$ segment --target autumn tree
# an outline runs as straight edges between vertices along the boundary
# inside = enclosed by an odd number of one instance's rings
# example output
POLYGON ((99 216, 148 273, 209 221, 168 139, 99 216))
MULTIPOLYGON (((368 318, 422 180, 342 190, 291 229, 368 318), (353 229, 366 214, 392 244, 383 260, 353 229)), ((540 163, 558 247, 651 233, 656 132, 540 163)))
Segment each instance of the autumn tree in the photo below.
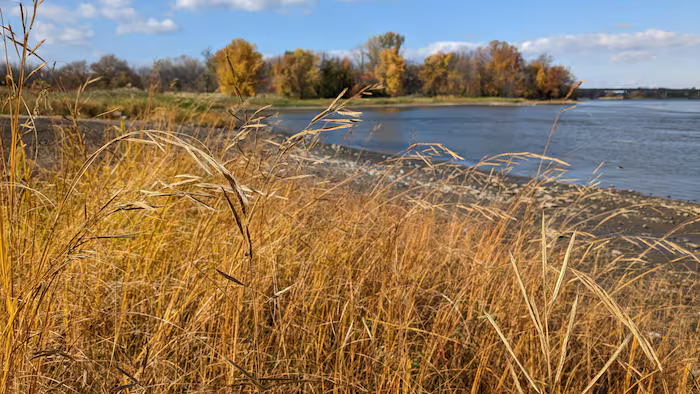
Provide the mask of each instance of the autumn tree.
POLYGON ((465 51, 467 50, 454 53, 449 66, 448 89, 452 94, 473 97, 477 97, 482 95, 482 85, 483 67, 481 59, 479 55, 476 51, 465 51))
POLYGON ((239 94, 243 96, 254 96, 256 92, 256 88, 259 82, 259 73, 263 63, 261 54, 257 51, 255 46, 242 39, 235 39, 230 44, 216 52, 213 58, 216 69, 217 79, 222 92, 228 94, 239 94))
POLYGON ((320 77, 319 64, 319 58, 312 50, 306 50, 298 49, 294 51, 288 51, 274 62, 273 66, 274 84, 279 94, 290 97, 302 99, 317 97, 318 93, 318 86, 320 77))
POLYGON ((394 49, 398 54, 405 40, 404 36, 400 34, 392 32, 388 32, 383 34, 370 38, 365 44, 361 51, 362 64, 364 65, 366 60, 366 69, 373 72, 380 63, 381 59, 381 52, 387 49, 394 49))
POLYGON ((400 50, 405 40, 404 36, 393 32, 389 32, 384 34, 373 37, 367 42, 365 46, 367 53, 369 67, 372 71, 375 77, 385 88, 386 93, 393 96, 402 94, 403 76, 405 69, 405 62, 403 58, 400 54, 400 50))
POLYGON ((543 55, 532 61, 525 67, 524 74, 524 81, 523 96, 532 99, 553 99, 560 98, 566 95, 574 82, 574 79, 570 71, 566 67, 551 64, 552 60, 549 56, 543 55))
POLYGON ((489 69, 492 85, 489 90, 493 95, 501 97, 514 97, 519 95, 519 91, 522 87, 521 70, 523 61, 521 55, 516 47, 505 42, 496 40, 489 43, 490 60, 489 69))
POLYGON ((402 93, 403 83, 403 76, 405 69, 405 63, 403 58, 395 49, 384 49, 380 54, 380 62, 375 69, 375 76, 384 87, 388 95, 397 96, 402 93))
POLYGON ((452 86, 449 85, 451 72, 450 67, 455 53, 446 53, 440 52, 424 58, 424 65, 421 73, 421 77, 423 82, 423 89, 425 94, 430 96, 450 94, 454 94, 454 91, 450 91, 452 86))
POLYGON ((324 57, 320 61, 320 75, 319 96, 327 98, 336 98, 344 89, 353 87, 355 80, 352 64, 348 58, 341 59, 334 57, 324 57))

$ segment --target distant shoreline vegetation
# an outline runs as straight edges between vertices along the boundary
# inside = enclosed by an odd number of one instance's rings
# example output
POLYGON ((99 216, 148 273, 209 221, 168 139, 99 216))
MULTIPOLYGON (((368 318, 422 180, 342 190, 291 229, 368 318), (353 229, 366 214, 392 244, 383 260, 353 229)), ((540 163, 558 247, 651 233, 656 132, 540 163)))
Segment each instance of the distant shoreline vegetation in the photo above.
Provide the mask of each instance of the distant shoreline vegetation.
MULTIPOLYGON (((382 86, 372 94, 381 97, 415 96, 430 97, 444 96, 463 97, 518 98, 532 100, 551 100, 566 97, 576 80, 567 67, 553 64, 552 58, 544 55, 527 62, 516 47, 501 41, 493 41, 484 47, 454 52, 440 52, 426 57, 423 62, 413 62, 403 57, 401 49, 406 37, 400 34, 389 32, 372 38, 354 50, 351 56, 341 57, 309 50, 297 49, 272 58, 263 58, 254 45, 242 39, 236 39, 219 51, 204 50, 200 59, 184 55, 176 58, 161 59, 148 66, 134 67, 114 55, 105 55, 95 62, 77 61, 60 66, 47 64, 27 81, 32 91, 70 92, 78 89, 89 80, 93 80, 87 89, 109 90, 128 87, 140 89, 150 93, 177 92, 219 92, 230 95, 247 97, 274 94, 291 99, 335 98, 346 89, 348 97, 369 85, 382 86)), ((6 65, 6 74, 11 70, 18 76, 19 65, 6 65)), ((28 71, 36 66, 26 65, 28 71)), ((1 84, 7 83, 3 77, 1 84)))
POLYGON ((648 88, 641 87, 637 88, 581 88, 577 89, 577 97, 589 99, 606 99, 610 100, 619 99, 700 99, 700 90, 693 88, 680 89, 660 88, 648 88))
MULTIPOLYGON (((57 116, 87 118, 112 118, 126 116, 131 119, 143 120, 156 118, 162 114, 167 114, 177 123, 188 123, 212 126, 225 126, 230 118, 224 115, 227 109, 238 106, 241 102, 237 97, 219 93, 177 92, 165 92, 154 94, 149 91, 133 88, 92 89, 82 93, 80 97, 80 108, 76 114, 75 109, 76 92, 71 91, 35 92, 25 90, 22 94, 32 113, 48 116, 57 116)), ((512 106, 570 104, 576 101, 559 99, 549 100, 531 100, 520 98, 436 96, 432 97, 412 96, 388 97, 370 97, 352 99, 351 107, 357 109, 384 109, 439 106, 512 106)), ((297 99, 269 93, 243 99, 246 105, 255 108, 270 106, 278 111, 319 110, 327 107, 335 100, 330 98, 319 98, 297 99)), ((0 95, 9 96, 12 92, 6 88, 0 87, 0 95)), ((0 114, 8 114, 11 109, 7 106, 3 106, 0 114)), ((21 113, 27 115, 26 108, 22 107, 21 113)))

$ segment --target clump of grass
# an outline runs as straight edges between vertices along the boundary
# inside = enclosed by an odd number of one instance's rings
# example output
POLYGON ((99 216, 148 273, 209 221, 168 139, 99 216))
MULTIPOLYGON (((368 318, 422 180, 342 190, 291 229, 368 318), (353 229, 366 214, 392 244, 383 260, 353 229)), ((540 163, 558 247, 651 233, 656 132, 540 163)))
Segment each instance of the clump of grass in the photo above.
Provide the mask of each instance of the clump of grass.
MULTIPOLYGON (((401 160, 378 166, 382 174, 369 184, 358 174, 336 170, 310 156, 308 148, 318 141, 318 134, 348 129, 361 117, 337 99, 298 134, 282 141, 266 129, 262 112, 231 108, 238 127, 226 133, 204 132, 197 138, 176 132, 177 117, 163 115, 150 131, 113 127, 101 148, 87 153, 79 128, 65 130, 62 160, 54 167, 33 170, 23 164, 24 150, 19 137, 3 148, 2 238, 0 386, 4 392, 209 392, 213 391, 342 392, 691 392, 698 389, 698 292, 669 269, 617 271, 602 241, 560 218, 544 216, 528 198, 539 185, 534 181, 511 202, 502 206, 481 206, 463 201, 463 196, 435 193, 439 186, 400 188, 390 174, 400 174, 401 160), (562 237, 548 238, 547 229, 556 229, 562 237)), ((412 158, 430 162, 423 145, 412 147, 412 158)), ((464 179, 484 176, 470 169, 456 169, 464 179)), ((14 92, 14 109, 21 103, 21 83, 14 92)), ((430 147, 439 154, 452 152, 444 146, 430 147)), ((78 126, 79 103, 70 112, 78 126)), ((22 131, 17 120, 12 133, 22 131)))

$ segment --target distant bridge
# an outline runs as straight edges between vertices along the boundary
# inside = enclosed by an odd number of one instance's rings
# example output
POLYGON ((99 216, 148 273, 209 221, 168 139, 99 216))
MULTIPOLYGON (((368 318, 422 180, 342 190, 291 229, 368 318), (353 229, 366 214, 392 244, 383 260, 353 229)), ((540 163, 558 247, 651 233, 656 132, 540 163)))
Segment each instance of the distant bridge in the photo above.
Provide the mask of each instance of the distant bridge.
POLYGON ((692 99, 700 99, 700 90, 694 88, 680 89, 658 88, 643 88, 581 88, 577 89, 576 94, 578 98, 588 98, 592 99, 601 98, 620 98, 624 99, 639 98, 663 98, 692 99))

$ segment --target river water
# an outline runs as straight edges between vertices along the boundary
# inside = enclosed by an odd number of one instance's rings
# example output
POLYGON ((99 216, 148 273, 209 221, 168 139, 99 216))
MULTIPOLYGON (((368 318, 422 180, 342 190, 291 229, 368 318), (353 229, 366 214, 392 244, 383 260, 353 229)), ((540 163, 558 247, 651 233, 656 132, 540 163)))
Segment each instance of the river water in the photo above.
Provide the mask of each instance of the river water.
MULTIPOLYGON (((616 100, 612 101, 582 101, 573 109, 562 113, 557 130, 552 135, 547 154, 569 163, 565 177, 575 183, 587 183, 599 175, 600 186, 634 190, 645 194, 682 200, 700 201, 700 101, 682 100, 616 100)), ((472 165, 485 157, 503 153, 524 152, 542 154, 555 118, 566 107, 552 106, 470 106, 466 107, 430 107, 363 110, 362 121, 349 133, 345 130, 326 133, 323 142, 355 147, 389 153, 401 152, 414 143, 441 143, 456 152, 465 159, 461 164, 472 165)), ((292 130, 302 130, 316 112, 290 112, 279 115, 280 127, 292 130)), ((539 160, 531 160, 513 167, 512 174, 533 176, 537 174, 539 160)))

